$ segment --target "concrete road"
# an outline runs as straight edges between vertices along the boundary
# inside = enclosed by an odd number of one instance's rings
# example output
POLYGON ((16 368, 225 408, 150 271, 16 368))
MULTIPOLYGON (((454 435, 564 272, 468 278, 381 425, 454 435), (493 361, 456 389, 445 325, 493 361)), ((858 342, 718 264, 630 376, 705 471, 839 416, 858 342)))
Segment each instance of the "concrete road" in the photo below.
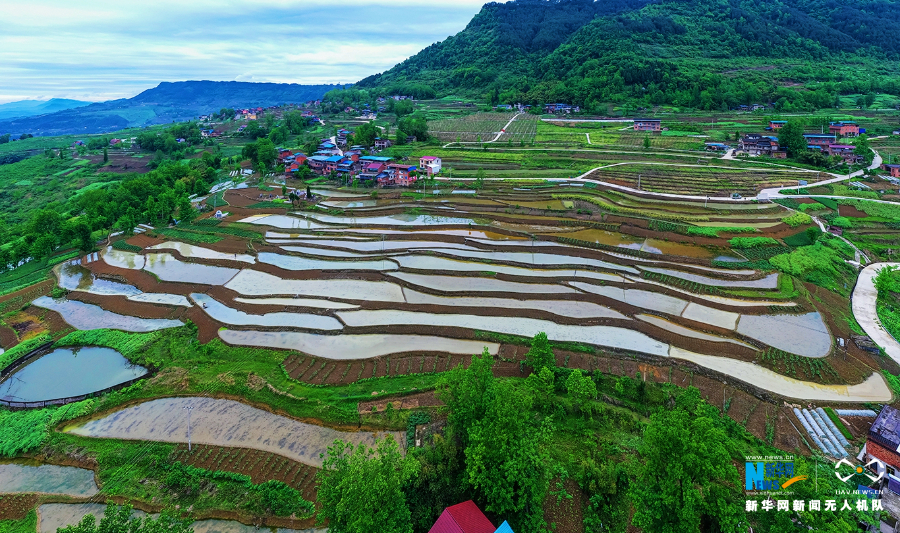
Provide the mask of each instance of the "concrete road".
POLYGON ((876 309, 877 291, 874 285, 874 279, 881 268, 892 266, 900 267, 900 263, 876 263, 866 267, 861 271, 852 295, 852 310, 855 318, 867 335, 877 344, 882 347, 888 356, 900 363, 900 343, 885 330, 877 316, 876 309))

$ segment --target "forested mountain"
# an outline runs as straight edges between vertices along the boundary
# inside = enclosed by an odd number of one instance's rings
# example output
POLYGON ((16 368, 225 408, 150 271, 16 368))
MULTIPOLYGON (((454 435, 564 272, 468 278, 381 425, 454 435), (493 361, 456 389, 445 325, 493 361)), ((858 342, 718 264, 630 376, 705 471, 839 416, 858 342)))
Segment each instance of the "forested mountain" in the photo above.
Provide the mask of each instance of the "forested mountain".
POLYGON ((36 135, 57 135, 75 133, 104 133, 121 129, 187 120, 202 114, 218 111, 222 108, 263 107, 287 103, 300 103, 321 98, 326 92, 337 87, 332 85, 310 85, 262 83, 199 81, 164 82, 131 98, 115 100, 28 118, 0 121, 0 135, 7 133, 30 133, 36 135))
POLYGON ((439 96, 452 94, 486 97, 496 103, 563 101, 587 106, 632 100, 643 104, 670 104, 717 109, 744 103, 778 100, 784 109, 830 106, 838 94, 900 91, 897 59, 900 55, 900 34, 893 27, 900 18, 900 2, 893 0, 771 0, 764 2, 753 0, 520 0, 504 4, 488 3, 461 33, 431 46, 388 71, 362 80, 357 87, 402 92, 411 85, 428 86, 439 96))

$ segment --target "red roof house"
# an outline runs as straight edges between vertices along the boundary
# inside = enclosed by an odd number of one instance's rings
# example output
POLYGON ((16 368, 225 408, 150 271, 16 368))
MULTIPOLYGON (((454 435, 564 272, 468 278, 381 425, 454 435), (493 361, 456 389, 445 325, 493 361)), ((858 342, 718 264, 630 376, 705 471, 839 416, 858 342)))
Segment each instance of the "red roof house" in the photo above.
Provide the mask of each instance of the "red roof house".
POLYGON ((446 508, 432 527, 428 533, 493 533, 497 530, 472 500, 471 500, 446 508))

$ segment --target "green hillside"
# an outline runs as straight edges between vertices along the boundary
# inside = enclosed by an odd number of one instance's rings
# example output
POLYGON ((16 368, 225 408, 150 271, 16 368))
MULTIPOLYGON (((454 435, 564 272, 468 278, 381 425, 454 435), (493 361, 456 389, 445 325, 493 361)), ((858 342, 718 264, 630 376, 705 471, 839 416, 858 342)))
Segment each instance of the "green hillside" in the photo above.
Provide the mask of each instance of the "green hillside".
POLYGON ((746 0, 617 0, 597 3, 584 0, 537 1, 521 0, 503 4, 487 4, 462 32, 428 48, 386 72, 361 80, 356 87, 403 94, 483 97, 495 103, 541 103, 560 101, 594 108, 605 102, 629 102, 638 105, 671 105, 719 109, 760 102, 778 102, 783 110, 833 107, 841 94, 900 93, 898 66, 900 35, 891 28, 890 20, 900 20, 900 3, 893 0, 814 1, 810 0, 757 2, 746 0))

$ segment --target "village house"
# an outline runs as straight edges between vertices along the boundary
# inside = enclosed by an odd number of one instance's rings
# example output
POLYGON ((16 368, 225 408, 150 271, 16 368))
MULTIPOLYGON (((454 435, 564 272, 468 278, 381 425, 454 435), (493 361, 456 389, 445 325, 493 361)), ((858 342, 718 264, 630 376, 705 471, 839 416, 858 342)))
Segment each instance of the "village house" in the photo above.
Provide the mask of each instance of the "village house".
POLYGON ((830 144, 823 150, 830 156, 839 156, 845 163, 849 163, 851 164, 860 162, 863 158, 861 156, 854 154, 855 147, 851 145, 830 144))
POLYGON ((506 521, 501 529, 497 529, 471 499, 465 502, 445 508, 428 533, 492 533, 512 531, 506 521))
POLYGON ((849 121, 847 122, 832 122, 829 126, 829 131, 837 136, 844 137, 856 137, 860 135, 861 131, 858 125, 855 122, 849 121))
POLYGON ((713 142, 706 142, 705 145, 707 151, 726 151, 730 148, 728 144, 723 143, 713 142))
POLYGON ((636 118, 634 121, 634 131, 659 132, 661 131, 661 119, 655 119, 636 118))
POLYGON ((886 488, 896 494, 900 494, 900 477, 898 477, 898 469, 900 469, 900 453, 896 450, 900 449, 900 411, 889 406, 884 405, 868 432, 866 442, 863 449, 864 464, 868 463, 875 458, 885 465, 884 477, 886 481, 886 488))
POLYGON ((374 142, 375 149, 380 150, 386 149, 394 144, 388 139, 379 137, 377 137, 374 142))
POLYGON ((809 149, 819 149, 823 150, 830 144, 834 144, 836 140, 835 135, 821 134, 804 134, 803 136, 806 140, 809 149))
POLYGON ((769 123, 769 127, 766 129, 773 131, 779 130, 787 124, 787 121, 774 120, 770 120, 769 123))
POLYGON ((440 173, 442 164, 440 157, 428 156, 424 156, 420 158, 419 164, 419 168, 430 176, 440 173))
POLYGON ((554 104, 546 104, 544 109, 546 113, 551 114, 561 114, 563 113, 567 114, 580 112, 580 107, 562 103, 556 103, 554 104))
POLYGON ((343 161, 343 157, 338 155, 333 155, 335 156, 328 157, 325 161, 324 173, 328 173, 336 170, 339 164, 343 161))
POLYGON ((323 173, 326 165, 326 161, 330 157, 322 155, 315 155, 308 158, 307 163, 311 170, 318 173, 323 173))
POLYGON ((416 175, 417 167, 406 164, 395 163, 388 165, 388 172, 392 172, 394 174, 393 179, 394 184, 404 186, 414 185, 418 177, 416 175))
POLYGON ((748 134, 739 140, 738 150, 752 156, 766 156, 778 158, 786 158, 786 152, 779 144, 777 138, 773 136, 766 136, 759 134, 748 134))
POLYGON ((900 177, 900 164, 882 164, 880 168, 885 171, 889 172, 890 176, 896 178, 900 177))

